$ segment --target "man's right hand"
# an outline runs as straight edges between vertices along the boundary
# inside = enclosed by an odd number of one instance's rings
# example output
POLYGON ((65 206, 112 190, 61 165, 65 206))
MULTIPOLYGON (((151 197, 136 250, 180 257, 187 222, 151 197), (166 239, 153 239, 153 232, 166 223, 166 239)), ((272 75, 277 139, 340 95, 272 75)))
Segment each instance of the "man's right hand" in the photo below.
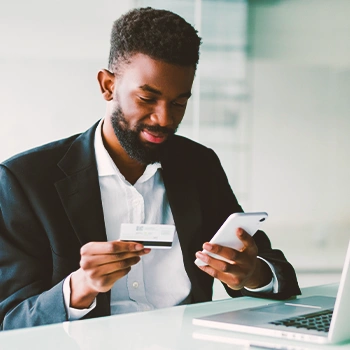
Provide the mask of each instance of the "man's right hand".
POLYGON ((81 248, 81 253, 80 268, 71 275, 70 286, 71 290, 70 307, 78 309, 88 308, 99 293, 109 291, 117 280, 129 273, 131 267, 139 262, 141 256, 149 253, 151 250, 138 243, 132 242, 110 241, 112 242, 89 242, 81 248))

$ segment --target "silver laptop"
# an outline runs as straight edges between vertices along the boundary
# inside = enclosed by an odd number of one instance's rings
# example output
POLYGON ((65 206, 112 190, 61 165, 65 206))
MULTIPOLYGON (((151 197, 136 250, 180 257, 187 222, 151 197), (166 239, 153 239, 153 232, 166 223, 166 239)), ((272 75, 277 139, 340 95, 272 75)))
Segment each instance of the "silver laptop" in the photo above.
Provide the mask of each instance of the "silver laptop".
POLYGON ((261 335, 305 341, 315 343, 338 343, 350 340, 350 324, 349 320, 350 310, 350 241, 346 256, 338 291, 336 298, 321 296, 302 297, 291 301, 275 303, 262 306, 206 316, 193 319, 193 324, 207 327, 261 335))

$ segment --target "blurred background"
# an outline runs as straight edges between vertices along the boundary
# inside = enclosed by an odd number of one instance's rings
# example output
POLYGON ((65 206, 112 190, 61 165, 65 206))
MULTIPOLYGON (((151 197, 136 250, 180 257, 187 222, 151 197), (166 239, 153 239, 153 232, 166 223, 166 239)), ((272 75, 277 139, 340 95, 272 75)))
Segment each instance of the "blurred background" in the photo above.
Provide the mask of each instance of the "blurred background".
MULTIPOLYGON (((86 1, 80 0, 14 0, 10 1, 0 0, 0 161, 29 148, 86 130, 98 119, 104 116, 105 106, 96 79, 97 71, 107 67, 110 31, 114 20, 132 7, 149 6, 168 9, 178 13, 195 26, 203 40, 200 62, 195 80, 192 99, 178 133, 211 147, 217 152, 226 171, 231 185, 245 211, 267 211, 270 217, 262 227, 268 234, 275 248, 283 250, 287 259, 295 266, 301 287, 338 281, 350 235, 350 161, 350 97, 350 0, 338 0, 113 0, 86 1)), ((226 293, 219 283, 215 283, 214 299, 226 297, 226 293)))

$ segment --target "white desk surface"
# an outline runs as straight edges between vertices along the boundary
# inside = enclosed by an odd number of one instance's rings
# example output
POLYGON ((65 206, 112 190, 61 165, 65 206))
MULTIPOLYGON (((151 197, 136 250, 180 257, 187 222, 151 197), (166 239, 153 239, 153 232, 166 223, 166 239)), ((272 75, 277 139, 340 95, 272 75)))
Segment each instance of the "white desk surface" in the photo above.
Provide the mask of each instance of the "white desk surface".
MULTIPOLYGON (((314 345, 306 343, 284 340, 278 340, 268 337, 241 334, 236 332, 216 330, 192 325, 192 318, 200 316, 254 306, 259 306, 271 302, 270 300, 242 297, 244 298, 228 299, 211 302, 144 312, 106 317, 24 329, 0 332, 0 350, 7 350, 29 349, 38 350, 100 350, 104 349, 139 350, 224 350, 249 349, 242 342, 258 342, 271 343, 275 346, 287 346, 280 349, 292 350, 321 349, 329 350, 336 349, 350 349, 350 343, 343 345, 314 345), (195 337, 209 335, 217 340, 202 340, 195 337)), ((336 296, 338 284, 332 284, 317 287, 311 287, 303 289, 303 296, 314 295, 336 296)), ((261 348, 251 347, 252 350, 261 348)), ((274 347, 266 347, 270 349, 274 347)))

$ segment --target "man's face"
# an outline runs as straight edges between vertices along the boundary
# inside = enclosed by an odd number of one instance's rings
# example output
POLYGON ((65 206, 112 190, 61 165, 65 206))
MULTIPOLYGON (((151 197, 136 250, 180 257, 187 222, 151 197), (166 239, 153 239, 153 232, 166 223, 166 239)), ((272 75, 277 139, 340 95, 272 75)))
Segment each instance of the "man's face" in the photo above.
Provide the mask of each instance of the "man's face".
POLYGON ((191 95, 191 90, 195 72, 194 67, 188 66, 182 67, 159 61, 142 54, 136 54, 131 59, 122 69, 121 75, 116 77, 113 99, 114 103, 111 118, 113 129, 118 141, 130 158, 134 159, 143 164, 150 164, 161 160, 162 153, 169 139, 176 131, 184 115, 188 100, 191 95))

